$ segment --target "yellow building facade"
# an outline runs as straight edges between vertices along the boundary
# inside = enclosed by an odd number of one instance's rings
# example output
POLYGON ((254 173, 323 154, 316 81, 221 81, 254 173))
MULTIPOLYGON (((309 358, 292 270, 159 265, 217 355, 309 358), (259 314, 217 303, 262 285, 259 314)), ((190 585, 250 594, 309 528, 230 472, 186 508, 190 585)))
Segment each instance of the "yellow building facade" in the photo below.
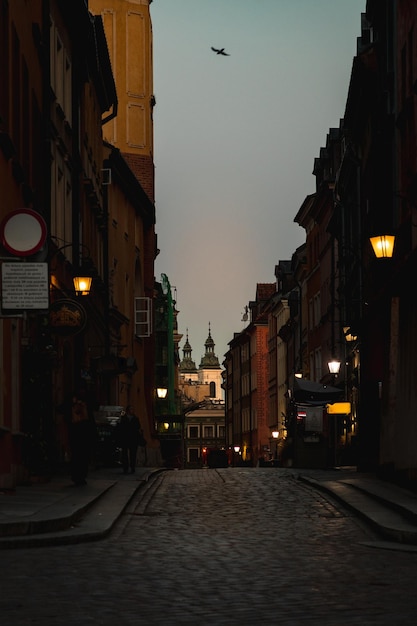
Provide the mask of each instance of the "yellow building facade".
POLYGON ((91 12, 102 16, 118 95, 118 115, 104 127, 104 139, 121 151, 151 200, 154 201, 153 128, 152 112, 155 102, 153 91, 152 28, 150 12, 151 0, 89 0, 89 8, 91 12))
POLYGON ((159 443, 154 432, 154 384, 155 361, 154 338, 152 331, 152 307, 154 296, 154 263, 156 251, 154 195, 153 128, 152 112, 155 101, 153 94, 152 29, 149 6, 152 0, 89 0, 89 12, 102 17, 117 93, 117 115, 103 126, 103 137, 107 147, 108 184, 106 188, 108 217, 108 261, 110 305, 109 310, 111 335, 110 339, 111 351, 132 363, 132 367, 111 380, 111 395, 119 405, 131 404, 138 415, 148 443, 148 462, 158 463, 159 443), (138 328, 138 318, 148 320, 138 328))

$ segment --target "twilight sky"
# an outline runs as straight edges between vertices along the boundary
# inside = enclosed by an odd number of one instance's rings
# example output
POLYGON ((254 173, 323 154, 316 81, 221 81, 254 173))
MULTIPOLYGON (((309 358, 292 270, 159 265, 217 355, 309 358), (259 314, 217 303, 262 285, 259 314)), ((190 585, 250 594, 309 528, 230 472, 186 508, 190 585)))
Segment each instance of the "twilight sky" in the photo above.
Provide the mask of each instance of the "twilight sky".
POLYGON ((293 221, 306 195, 315 192, 313 166, 330 128, 338 127, 344 112, 352 63, 367 0, 155 0, 151 5, 154 46, 154 91, 156 98, 154 113, 157 231, 160 253, 156 261, 155 275, 158 281, 164 272, 176 290, 179 330, 184 336, 180 344, 180 358, 188 329, 193 359, 199 367, 210 322, 215 351, 221 363, 235 332, 240 332, 247 324, 241 321, 245 306, 256 297, 256 283, 274 283, 274 268, 280 260, 290 259, 295 249, 305 241, 305 231, 293 221), (223 48, 232 56, 217 56, 210 47, 223 48))

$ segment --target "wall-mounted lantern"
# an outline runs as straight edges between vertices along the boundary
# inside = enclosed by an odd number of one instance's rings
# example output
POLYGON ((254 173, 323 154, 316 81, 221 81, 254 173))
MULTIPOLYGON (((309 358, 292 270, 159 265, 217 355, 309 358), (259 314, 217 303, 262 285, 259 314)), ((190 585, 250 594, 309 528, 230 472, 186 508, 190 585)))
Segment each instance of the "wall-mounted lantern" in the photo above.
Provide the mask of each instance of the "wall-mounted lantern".
POLYGON ((370 242, 376 257, 379 258, 390 258, 393 256, 393 252, 395 240, 395 235, 379 235, 370 238, 370 242))
MULTIPOLYGON (((73 268, 74 275, 72 280, 76 296, 89 296, 92 285, 92 263, 88 247, 80 243, 78 245, 80 258, 73 268), (81 257, 82 249, 86 251, 86 255, 81 257)), ((65 243, 65 244, 56 249, 51 255, 50 262, 65 249, 72 248, 72 252, 75 257, 77 245, 72 243, 65 243)), ((51 285, 59 287, 55 275, 55 271, 51 269, 50 271, 51 275, 50 279, 51 285)))
POLYGON ((77 296, 88 296, 90 293, 92 281, 92 276, 74 276, 73 281, 75 292, 77 296))
POLYGON ((328 366, 330 374, 337 375, 339 374, 341 363, 339 360, 335 359, 331 360, 333 361, 328 362, 328 366))

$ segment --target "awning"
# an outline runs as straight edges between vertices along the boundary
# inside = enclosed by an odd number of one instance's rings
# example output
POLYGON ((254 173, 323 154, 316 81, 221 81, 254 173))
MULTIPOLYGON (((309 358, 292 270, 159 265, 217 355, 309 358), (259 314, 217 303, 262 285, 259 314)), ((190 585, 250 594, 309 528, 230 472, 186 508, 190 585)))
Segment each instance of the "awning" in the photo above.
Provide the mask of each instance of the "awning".
POLYGON ((326 404, 339 400, 343 394, 343 390, 332 386, 319 383, 304 379, 295 378, 294 383, 294 398, 295 402, 301 402, 309 404, 326 404))

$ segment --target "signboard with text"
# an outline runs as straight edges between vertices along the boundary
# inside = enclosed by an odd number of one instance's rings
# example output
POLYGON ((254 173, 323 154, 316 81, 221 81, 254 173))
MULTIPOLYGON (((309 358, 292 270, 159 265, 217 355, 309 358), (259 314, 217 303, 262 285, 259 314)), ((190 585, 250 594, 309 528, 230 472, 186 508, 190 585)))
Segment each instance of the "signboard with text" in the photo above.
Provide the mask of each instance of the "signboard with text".
POLYGON ((3 262, 1 267, 2 287, 2 297, 1 306, 3 310, 46 310, 49 306, 49 298, 48 267, 47 263, 3 262))

